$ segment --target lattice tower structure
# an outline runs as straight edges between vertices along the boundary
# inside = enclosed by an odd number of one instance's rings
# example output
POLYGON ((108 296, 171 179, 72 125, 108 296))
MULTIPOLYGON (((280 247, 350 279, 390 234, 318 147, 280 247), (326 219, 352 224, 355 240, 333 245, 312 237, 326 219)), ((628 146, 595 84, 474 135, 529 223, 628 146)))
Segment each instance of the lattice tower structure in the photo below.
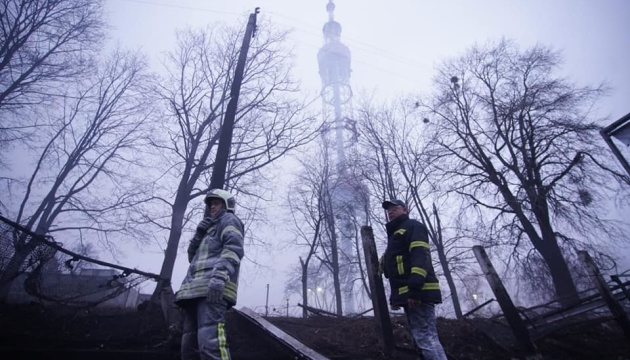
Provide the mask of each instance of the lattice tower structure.
POLYGON ((328 221, 333 221, 338 245, 341 289, 343 296, 343 313, 352 314, 356 312, 356 295, 362 292, 362 285, 355 281, 360 278, 360 269, 357 257, 360 242, 360 226, 366 223, 366 210, 367 192, 361 181, 352 175, 354 173, 349 167, 347 156, 352 153, 357 137, 356 121, 352 118, 352 89, 350 84, 351 66, 351 53, 348 47, 340 41, 342 27, 334 18, 335 4, 331 0, 327 3, 328 21, 323 25, 324 44, 318 53, 319 72, 322 82, 321 96, 323 105, 323 116, 322 139, 329 164, 334 164, 334 172, 328 181, 330 199, 323 199, 332 206, 334 216, 328 221))

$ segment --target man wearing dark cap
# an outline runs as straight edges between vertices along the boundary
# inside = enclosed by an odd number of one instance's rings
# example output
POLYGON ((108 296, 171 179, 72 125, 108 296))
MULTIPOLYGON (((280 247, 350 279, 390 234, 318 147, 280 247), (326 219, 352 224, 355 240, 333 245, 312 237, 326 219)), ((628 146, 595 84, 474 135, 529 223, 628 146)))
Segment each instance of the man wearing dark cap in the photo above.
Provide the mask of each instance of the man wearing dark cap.
POLYGON ((439 339, 436 324, 435 305, 442 302, 439 284, 432 265, 427 230, 425 226, 416 220, 409 218, 407 204, 401 200, 395 199, 382 202, 382 207, 387 211, 388 219, 386 226, 388 237, 387 248, 383 257, 383 268, 385 277, 389 279, 391 291, 390 298, 390 306, 392 310, 404 309, 411 334, 424 359, 429 360, 448 360, 439 339))

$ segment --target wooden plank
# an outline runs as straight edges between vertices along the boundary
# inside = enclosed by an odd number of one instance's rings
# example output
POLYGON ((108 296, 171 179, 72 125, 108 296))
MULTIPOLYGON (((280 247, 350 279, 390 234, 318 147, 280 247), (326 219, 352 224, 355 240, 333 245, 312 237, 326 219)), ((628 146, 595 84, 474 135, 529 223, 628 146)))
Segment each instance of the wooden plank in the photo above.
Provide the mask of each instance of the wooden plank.
POLYGON ((248 320, 252 323, 265 330, 267 334, 274 339, 286 347, 287 347, 296 354, 296 359, 327 360, 327 358, 305 345, 292 336, 284 332, 249 308, 244 307, 239 309, 233 309, 244 318, 248 320))
POLYGON ((578 251, 578 255, 581 260, 586 266, 591 276, 603 299, 606 303, 617 322, 624 332, 626 338, 630 341, 630 321, 621 304, 616 300, 599 270, 599 269, 590 256, 587 251, 578 251))
POLYGON ((394 348, 394 340, 391 322, 389 315, 388 305, 385 294, 383 283, 381 276, 378 272, 379 262, 378 256, 374 240, 373 229, 369 226, 362 226, 361 231, 365 260, 374 312, 379 344, 387 356, 391 355, 394 348))
POLYGON ((504 286, 501 280, 482 246, 474 246, 473 251, 480 266, 488 282, 494 293, 496 298, 515 337, 528 359, 543 359, 532 340, 525 324, 521 318, 519 313, 504 286))
POLYGON ((324 315, 340 318, 343 316, 333 313, 320 309, 319 309, 305 305, 298 303, 297 305, 303 308, 312 313, 319 315, 324 315))

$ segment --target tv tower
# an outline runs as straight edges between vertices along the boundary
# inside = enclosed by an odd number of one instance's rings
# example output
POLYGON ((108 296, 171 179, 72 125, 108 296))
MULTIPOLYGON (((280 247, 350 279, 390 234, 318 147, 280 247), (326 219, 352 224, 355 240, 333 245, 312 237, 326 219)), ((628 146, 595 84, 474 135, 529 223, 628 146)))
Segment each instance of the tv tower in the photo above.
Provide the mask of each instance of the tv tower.
POLYGON ((365 215, 367 192, 361 182, 353 176, 346 157, 351 153, 357 138, 356 122, 352 117, 352 89, 350 85, 351 65, 351 54, 349 48, 340 42, 341 25, 334 20, 335 4, 331 0, 327 2, 328 21, 323 25, 324 44, 318 53, 319 72, 322 82, 323 119, 322 136, 325 152, 330 164, 334 165, 333 175, 328 179, 329 198, 324 200, 334 214, 328 217, 329 228, 335 228, 331 241, 336 241, 338 251, 339 275, 344 313, 355 313, 355 295, 362 291, 360 285, 355 288, 354 283, 359 277, 360 268, 357 263, 357 246, 359 242, 360 226, 366 223, 365 215))

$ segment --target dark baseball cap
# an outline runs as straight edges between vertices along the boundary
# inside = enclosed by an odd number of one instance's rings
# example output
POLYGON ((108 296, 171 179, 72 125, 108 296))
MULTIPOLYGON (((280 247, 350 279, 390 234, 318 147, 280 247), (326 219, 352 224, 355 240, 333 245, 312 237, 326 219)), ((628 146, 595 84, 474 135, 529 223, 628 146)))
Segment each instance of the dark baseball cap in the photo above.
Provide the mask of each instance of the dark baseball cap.
POLYGON ((405 208, 407 208, 407 206, 405 202, 401 200, 397 199, 393 199, 391 200, 387 200, 383 202, 382 201, 382 206, 385 210, 386 209, 390 206, 401 206, 405 208))

